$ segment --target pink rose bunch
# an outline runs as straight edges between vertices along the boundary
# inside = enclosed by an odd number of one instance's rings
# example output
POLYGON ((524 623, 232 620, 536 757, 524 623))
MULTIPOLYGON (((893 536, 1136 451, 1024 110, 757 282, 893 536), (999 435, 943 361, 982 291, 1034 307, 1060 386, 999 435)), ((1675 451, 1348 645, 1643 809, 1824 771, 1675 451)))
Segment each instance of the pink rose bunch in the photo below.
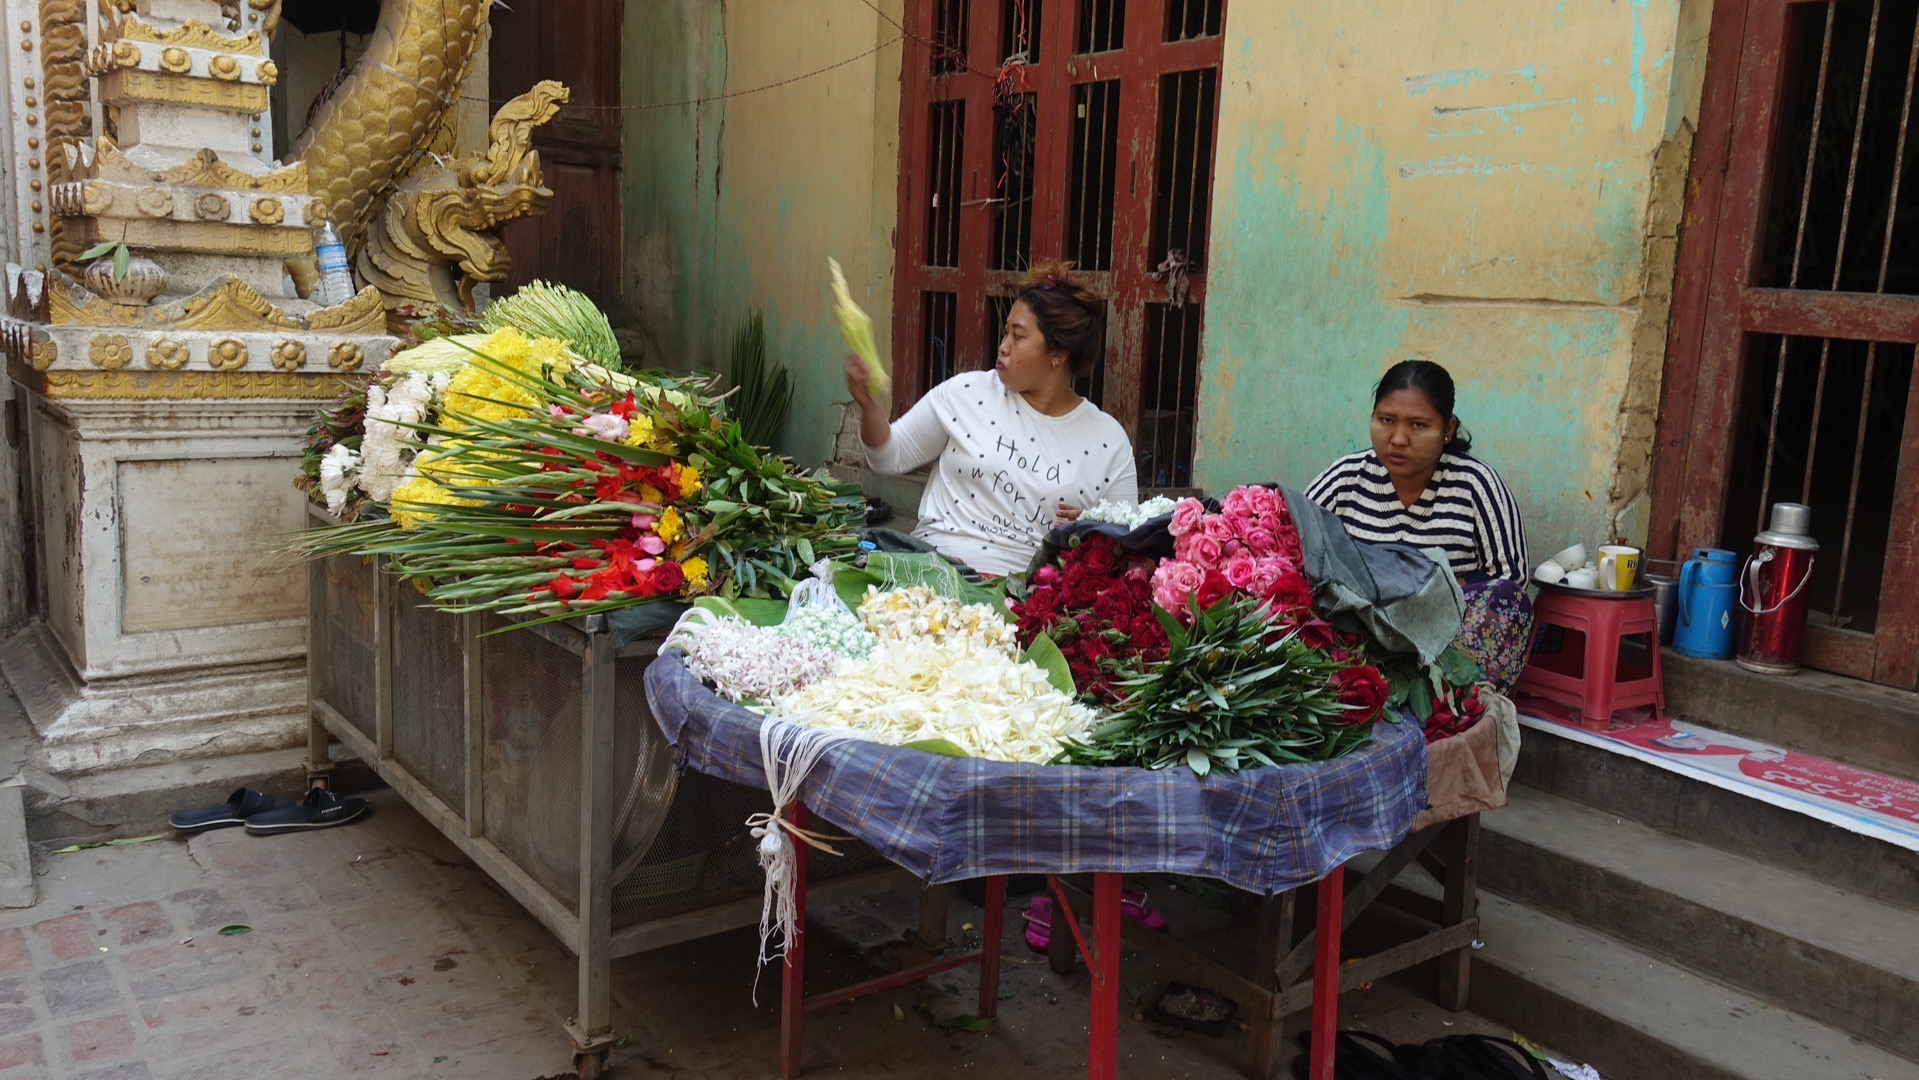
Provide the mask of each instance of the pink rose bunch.
POLYGON ((1197 499, 1182 499, 1175 508, 1168 527, 1175 540, 1175 557, 1162 562, 1152 577, 1152 596, 1157 605, 1190 622, 1189 596, 1204 610, 1232 592, 1265 600, 1278 621, 1290 627, 1314 621, 1310 608, 1311 586, 1301 571, 1304 553, 1283 498, 1276 489, 1244 485, 1227 494, 1218 513, 1209 513, 1197 499))

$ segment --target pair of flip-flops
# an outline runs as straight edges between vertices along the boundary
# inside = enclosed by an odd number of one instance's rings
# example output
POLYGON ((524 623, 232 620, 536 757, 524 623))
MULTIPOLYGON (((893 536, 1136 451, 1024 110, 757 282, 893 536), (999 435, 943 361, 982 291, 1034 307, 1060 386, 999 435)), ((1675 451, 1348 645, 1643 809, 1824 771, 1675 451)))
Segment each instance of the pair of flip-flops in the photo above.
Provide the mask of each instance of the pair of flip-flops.
MULTIPOLYGON (((1397 1044, 1366 1031, 1338 1031, 1335 1043, 1334 1080, 1547 1080, 1548 1074, 1543 1064, 1514 1041, 1476 1034, 1440 1037, 1421 1044, 1397 1044)), ((1302 1032, 1297 1040, 1303 1052, 1292 1063, 1293 1076, 1305 1080, 1310 1074, 1310 1033, 1302 1032)))
POLYGON ((366 799, 342 796, 325 789, 312 789, 300 803, 244 788, 237 791, 222 805, 177 811, 168 818, 172 827, 184 833, 243 825, 249 833, 272 834, 335 826, 354 820, 367 810, 366 799))
MULTIPOLYGON (((1031 949, 1043 953, 1049 951, 1054 901, 1050 896, 1032 896, 1022 916, 1025 926, 1024 935, 1031 949)), ((1122 895, 1122 914, 1124 918, 1138 923, 1151 930, 1164 932, 1169 926, 1164 914, 1148 906, 1146 891, 1140 888, 1127 888, 1122 895)))

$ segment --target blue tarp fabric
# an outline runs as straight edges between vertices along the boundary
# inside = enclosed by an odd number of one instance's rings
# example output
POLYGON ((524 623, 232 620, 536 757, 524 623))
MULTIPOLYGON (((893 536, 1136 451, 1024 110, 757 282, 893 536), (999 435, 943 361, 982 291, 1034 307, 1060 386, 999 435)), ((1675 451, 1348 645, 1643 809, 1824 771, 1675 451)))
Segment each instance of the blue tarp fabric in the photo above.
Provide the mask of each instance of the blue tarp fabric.
MULTIPOLYGON (((931 884, 1012 873, 1163 872, 1214 878, 1259 894, 1275 894, 1315 881, 1362 851, 1389 849, 1408 834, 1414 816, 1427 806, 1427 756, 1423 734, 1415 722, 1379 723, 1373 744, 1333 761, 1200 777, 1185 769, 1157 770, 1016 764, 945 756, 869 743, 842 743, 829 749, 801 787, 801 797, 815 814, 931 884)), ((688 671, 679 652, 668 650, 649 666, 644 682, 652 715, 687 766, 709 775, 763 790, 758 715, 717 696, 688 671)))

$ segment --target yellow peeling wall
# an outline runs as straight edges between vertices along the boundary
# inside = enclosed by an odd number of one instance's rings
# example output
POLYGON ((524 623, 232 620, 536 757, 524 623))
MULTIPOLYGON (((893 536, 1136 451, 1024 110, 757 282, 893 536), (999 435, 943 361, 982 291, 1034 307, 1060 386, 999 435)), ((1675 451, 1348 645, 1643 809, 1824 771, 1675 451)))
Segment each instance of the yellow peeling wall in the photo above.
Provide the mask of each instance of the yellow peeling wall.
POLYGON ((1482 455, 1501 469, 1523 505, 1535 554, 1616 532, 1643 537, 1643 492, 1659 381, 1676 220, 1705 47, 1708 0, 1567 0, 1557 3, 1245 0, 1231 5, 1227 19, 1210 284, 1202 371, 1199 482, 1210 489, 1267 477, 1304 485, 1333 456, 1368 446, 1368 388, 1387 365, 1414 356, 1451 368, 1460 386, 1458 411, 1482 455))
POLYGON ((653 362, 680 369, 723 368, 732 331, 751 306, 764 310, 770 352, 794 374, 794 400, 781 447, 809 465, 828 457, 840 415, 832 403, 848 398, 841 372, 845 351, 829 309, 825 261, 836 256, 875 319, 878 340, 889 340, 898 170, 899 34, 900 0, 880 0, 877 10, 856 0, 752 0, 724 3, 677 0, 628 0, 623 90, 631 106, 624 135, 627 295, 646 332, 653 362))

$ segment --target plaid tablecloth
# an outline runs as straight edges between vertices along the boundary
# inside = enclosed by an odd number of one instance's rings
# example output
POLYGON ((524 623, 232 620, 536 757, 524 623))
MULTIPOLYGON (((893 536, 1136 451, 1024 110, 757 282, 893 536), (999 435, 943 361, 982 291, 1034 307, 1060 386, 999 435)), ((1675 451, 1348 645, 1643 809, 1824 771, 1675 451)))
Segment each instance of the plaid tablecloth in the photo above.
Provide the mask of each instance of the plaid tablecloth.
MULTIPOLYGON (((1313 882, 1361 851, 1390 848, 1407 835, 1414 817, 1427 806, 1427 747, 1416 723, 1380 724, 1372 746, 1330 762, 1200 777, 1187 770, 1027 765, 948 757, 862 742, 831 747, 806 780, 800 796, 814 813, 930 883, 1012 873, 1169 872, 1216 879, 1267 895, 1313 882)), ((666 651, 651 664, 644 679, 651 713, 687 765, 703 773, 764 790, 757 715, 718 697, 687 670, 679 651, 666 651)))

